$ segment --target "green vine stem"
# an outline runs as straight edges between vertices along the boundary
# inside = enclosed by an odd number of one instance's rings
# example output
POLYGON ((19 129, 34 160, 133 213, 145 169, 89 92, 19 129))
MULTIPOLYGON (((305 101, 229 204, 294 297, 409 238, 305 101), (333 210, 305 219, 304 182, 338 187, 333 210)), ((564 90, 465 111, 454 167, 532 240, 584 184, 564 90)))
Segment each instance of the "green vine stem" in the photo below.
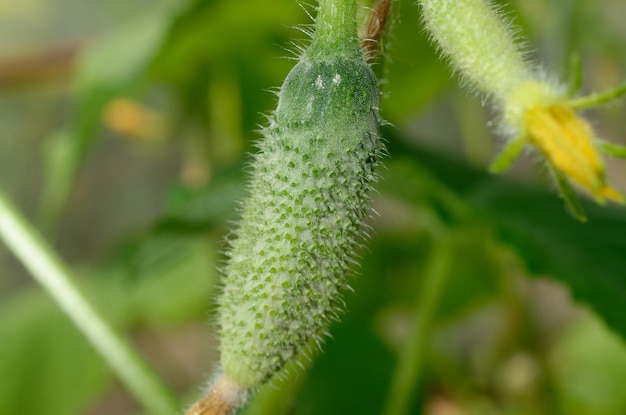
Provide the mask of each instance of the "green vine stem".
POLYGON ((180 407, 175 398, 127 340, 103 319, 94 308, 77 286, 67 267, 0 191, 0 237, 12 252, 30 272, 38 283, 42 285, 115 372, 130 392, 152 415, 172 415, 178 412, 180 407))
POLYGON ((443 238, 435 241, 434 249, 430 256, 424 279, 420 287, 420 293, 417 300, 418 307, 416 311, 414 323, 407 343, 398 360, 383 414, 388 415, 404 415, 408 413, 415 388, 419 383, 420 377, 424 367, 424 360, 427 355, 428 348, 430 343, 433 323, 450 271, 450 264, 452 260, 452 244, 449 236, 444 236, 443 238))

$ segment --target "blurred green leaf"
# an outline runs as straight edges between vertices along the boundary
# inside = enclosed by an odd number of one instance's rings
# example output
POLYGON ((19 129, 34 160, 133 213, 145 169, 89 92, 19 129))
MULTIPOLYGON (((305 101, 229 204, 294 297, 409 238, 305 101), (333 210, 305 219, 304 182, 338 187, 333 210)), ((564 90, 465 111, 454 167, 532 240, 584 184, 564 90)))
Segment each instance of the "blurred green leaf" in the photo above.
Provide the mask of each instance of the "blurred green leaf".
POLYGON ((0 308, 0 364, 0 413, 7 414, 42 415, 59 414, 74 414, 84 411, 109 382, 110 376, 104 363, 83 337, 53 303, 41 292, 31 292, 4 302, 0 308))
POLYGON ((591 414, 614 415, 626 413, 626 394, 623 393, 626 376, 626 349, 623 339, 617 337, 605 328, 602 323, 588 316, 567 329, 563 336, 559 340, 551 354, 550 359, 558 375, 562 393, 567 403, 568 413, 577 414, 591 414))
POLYGON ((140 261, 149 263, 142 270, 138 279, 125 283, 131 288, 126 299, 132 311, 127 310, 126 314, 142 322, 146 321, 155 324, 178 324, 201 315, 208 309, 217 281, 217 259, 216 250, 209 238, 204 237, 180 239, 175 237, 175 241, 170 238, 156 242, 156 246, 149 242, 141 254, 140 261), (164 253, 160 248, 174 247, 174 253, 171 249, 164 253))
POLYGON ((74 110, 67 127, 53 135, 44 149, 45 179, 39 207, 40 222, 47 228, 53 225, 71 190, 75 177, 97 138, 101 123, 102 112, 107 102, 142 81, 142 75, 163 42, 171 21, 185 2, 175 6, 164 4, 151 8, 139 17, 121 26, 115 31, 87 45, 79 58, 74 88, 76 95, 74 110))
POLYGON ((500 294, 499 281, 501 270, 493 255, 491 228, 484 226, 473 228, 459 229, 452 248, 453 263, 450 265, 448 281, 437 312, 437 320, 446 321, 454 321, 487 302, 496 299, 500 294))
POLYGON ((623 254, 626 250, 626 212, 623 208, 608 206, 601 207, 591 203, 584 203, 589 220, 586 224, 578 223, 564 213, 562 203, 554 193, 526 187, 521 185, 495 181, 484 186, 473 198, 477 206, 497 228, 503 240, 516 248, 533 274, 555 278, 569 287, 575 299, 591 306, 612 328, 626 337, 626 309, 621 305, 626 304, 626 258, 623 254))
POLYGON ((78 69, 75 79, 75 87, 79 94, 87 94, 93 89, 103 86, 116 89, 126 85, 140 75, 164 41, 172 19, 185 2, 184 0, 177 8, 161 5, 150 9, 138 17, 128 22, 106 36, 98 39, 88 44, 79 58, 78 69))
MULTIPOLYGON (((454 160, 432 152, 405 145, 399 141, 390 146, 390 151, 400 153, 399 157, 412 157, 418 172, 430 171, 430 182, 434 178, 461 198, 465 198, 465 202, 475 212, 462 220, 485 222, 492 225, 504 242, 515 248, 532 274, 557 279, 569 287, 575 299, 590 306, 615 330, 626 338, 626 308, 621 306, 626 303, 626 258, 623 254, 626 250, 626 209, 612 206, 600 206, 583 200, 583 206, 588 215, 589 223, 582 224, 571 218, 565 211, 563 203, 555 192, 510 181, 498 176, 492 176, 454 160)), ((426 180, 424 186, 412 185, 416 194, 435 188, 426 180)))
POLYGON ((201 316, 209 308, 211 295, 217 283, 217 251, 213 237, 209 235, 199 235, 182 237, 178 234, 160 234, 156 235, 142 236, 138 241, 133 240, 130 248, 125 244, 121 246, 118 255, 111 258, 107 267, 84 272, 89 276, 85 284, 85 290, 95 303, 108 313, 108 317, 122 327, 130 327, 143 323, 175 325, 201 316))
POLYGON ((171 187, 166 200, 163 215, 151 227, 151 232, 156 233, 166 232, 171 233, 192 233, 203 232, 212 228, 219 227, 232 220, 236 210, 236 204, 243 200, 245 193, 245 189, 241 184, 243 180, 242 166, 238 165, 226 171, 221 171, 218 176, 206 185, 200 188, 192 188, 182 185, 175 185, 171 187))
POLYGON ((225 74, 234 75, 241 80, 242 100, 247 104, 241 108, 246 131, 252 131, 259 122, 258 112, 270 110, 275 97, 263 91, 279 85, 293 63, 286 59, 277 59, 289 55, 284 49, 298 32, 287 25, 306 23, 306 15, 296 2, 282 2, 278 7, 267 7, 267 2, 260 0, 236 0, 230 1, 196 0, 189 9, 175 20, 166 40, 162 45, 151 67, 151 77, 160 82, 166 82, 178 91, 186 118, 192 114, 198 117, 207 116, 207 95, 212 79, 219 79, 225 74))
MULTIPOLYGON (((35 287, 14 299, 4 302, 0 308, 0 376, 0 413, 29 415, 70 414, 80 413, 101 394, 111 378, 110 372, 99 356, 52 301, 35 287)), ((114 326, 127 330, 140 324, 176 325, 203 316, 209 303, 209 298, 216 281, 215 248, 207 237, 183 240, 178 247, 178 255, 165 267, 162 259, 145 268, 140 279, 130 280, 119 274, 120 270, 85 272, 89 277, 82 279, 84 290, 114 326)), ((149 256, 156 253, 149 247, 144 254, 149 256)))
POLYGON ((388 38, 384 44, 384 66, 382 77, 385 81, 382 86, 383 91, 390 93, 383 95, 381 106, 383 116, 392 123, 398 125, 408 117, 440 95, 447 88, 454 84, 446 65, 438 57, 432 45, 428 40, 427 34, 423 31, 418 8, 413 1, 403 0, 394 2, 392 10, 393 17, 390 21, 388 38))
POLYGON ((392 364, 391 356, 388 350, 367 326, 342 323, 332 330, 332 338, 324 347, 324 352, 315 362, 305 381, 296 403, 296 413, 303 415, 323 413, 329 415, 353 413, 366 414, 378 414, 382 407, 392 364))

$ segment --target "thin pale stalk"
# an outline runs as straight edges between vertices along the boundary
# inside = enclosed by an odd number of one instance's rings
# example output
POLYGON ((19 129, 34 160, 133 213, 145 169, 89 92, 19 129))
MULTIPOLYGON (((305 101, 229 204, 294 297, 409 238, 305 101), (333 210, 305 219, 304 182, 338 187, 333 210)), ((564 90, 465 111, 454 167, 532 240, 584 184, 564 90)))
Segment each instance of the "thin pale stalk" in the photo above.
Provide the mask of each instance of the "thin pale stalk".
POLYGON ((92 345, 108 363, 131 393, 152 415, 172 415, 178 412, 179 406, 175 398, 127 340, 111 326, 106 321, 94 308, 77 286, 68 268, 46 243, 11 204, 0 191, 0 237, 40 285, 42 285, 92 345))

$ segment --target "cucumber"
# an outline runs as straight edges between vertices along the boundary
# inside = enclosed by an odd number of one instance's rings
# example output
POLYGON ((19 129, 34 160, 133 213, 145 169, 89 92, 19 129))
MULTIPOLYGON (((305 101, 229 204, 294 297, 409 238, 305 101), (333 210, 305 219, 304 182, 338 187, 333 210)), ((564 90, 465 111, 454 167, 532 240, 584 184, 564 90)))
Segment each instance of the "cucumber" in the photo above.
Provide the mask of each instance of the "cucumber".
POLYGON ((282 369, 297 354, 310 352, 310 345, 321 342, 331 323, 342 309, 341 293, 347 286, 346 275, 353 260, 355 247, 364 236, 366 227, 364 221, 369 209, 369 192, 376 177, 375 168, 379 163, 382 147, 377 131, 380 120, 378 115, 379 91, 376 78, 360 50, 356 27, 356 5, 354 1, 325 1, 320 2, 313 41, 288 75, 280 90, 277 108, 270 118, 251 165, 248 195, 243 204, 239 224, 229 245, 218 312, 222 374, 245 389, 261 385, 282 369))

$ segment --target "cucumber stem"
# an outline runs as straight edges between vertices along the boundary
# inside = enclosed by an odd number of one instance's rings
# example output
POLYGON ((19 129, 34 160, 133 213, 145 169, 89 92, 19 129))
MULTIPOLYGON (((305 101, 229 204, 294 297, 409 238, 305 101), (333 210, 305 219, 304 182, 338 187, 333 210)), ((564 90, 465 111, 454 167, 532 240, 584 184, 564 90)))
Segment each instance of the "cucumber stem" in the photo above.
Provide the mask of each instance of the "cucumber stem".
POLYGON ((356 13, 357 9, 356 4, 356 0, 320 0, 315 25, 315 32, 313 36, 313 41, 307 55, 312 60, 321 60, 339 56, 353 58, 358 58, 362 56, 357 31, 356 13))

